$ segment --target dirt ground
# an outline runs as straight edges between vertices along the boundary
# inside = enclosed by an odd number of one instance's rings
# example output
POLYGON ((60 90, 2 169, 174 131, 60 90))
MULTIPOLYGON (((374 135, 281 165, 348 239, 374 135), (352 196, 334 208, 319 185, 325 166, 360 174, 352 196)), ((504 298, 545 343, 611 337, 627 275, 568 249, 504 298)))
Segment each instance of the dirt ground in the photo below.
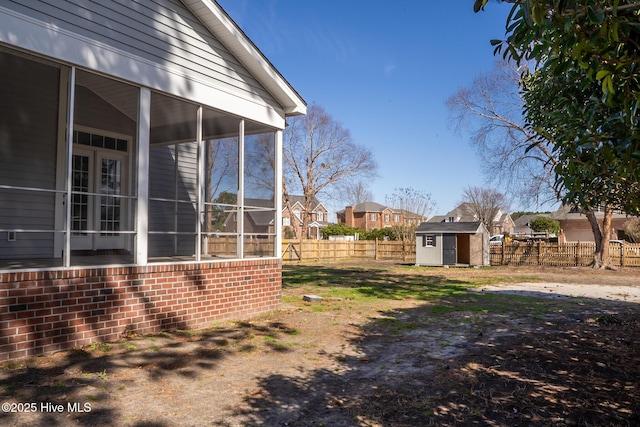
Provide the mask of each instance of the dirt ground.
MULTIPOLYGON (((596 271, 586 268, 417 269, 391 265, 361 264, 309 265, 310 277, 324 273, 332 281, 372 283, 371 298, 326 297, 322 302, 304 302, 306 276, 297 274, 294 267, 285 267, 282 310, 251 320, 218 323, 203 331, 174 331, 151 336, 129 336, 116 343, 105 343, 38 358, 3 364, 0 373, 0 425, 13 426, 327 426, 640 426, 640 311, 640 270, 596 271), (442 283, 439 289, 451 291, 436 304, 427 298, 400 297, 404 283, 442 283), (380 289, 392 282, 394 293, 381 298, 380 289), (467 283, 482 283, 466 294, 458 291, 467 283)), ((341 283, 326 282, 323 286, 332 287, 341 283)))

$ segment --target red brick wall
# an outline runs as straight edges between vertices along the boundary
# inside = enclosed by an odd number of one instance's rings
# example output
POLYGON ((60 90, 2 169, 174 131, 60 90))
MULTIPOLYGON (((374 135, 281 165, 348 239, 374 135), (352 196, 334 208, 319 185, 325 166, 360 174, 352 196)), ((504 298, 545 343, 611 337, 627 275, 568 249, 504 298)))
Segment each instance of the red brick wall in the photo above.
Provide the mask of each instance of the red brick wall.
POLYGON ((281 260, 269 259, 194 264, 154 265, 143 267, 83 268, 55 271, 23 272, 0 272, 0 360, 14 359, 82 346, 98 341, 115 341, 125 332, 152 333, 164 330, 208 327, 212 321, 233 318, 246 318, 278 308, 281 300, 281 260))

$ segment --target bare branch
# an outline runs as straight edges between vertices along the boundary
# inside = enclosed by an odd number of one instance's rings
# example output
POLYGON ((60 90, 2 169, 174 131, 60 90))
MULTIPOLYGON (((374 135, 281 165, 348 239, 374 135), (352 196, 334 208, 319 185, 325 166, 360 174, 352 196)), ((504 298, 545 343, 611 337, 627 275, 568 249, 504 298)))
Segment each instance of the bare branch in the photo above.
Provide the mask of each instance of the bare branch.
MULTIPOLYGON (((369 149, 354 142, 349 131, 336 121, 321 107, 317 105, 308 106, 307 115, 291 118, 284 132, 283 157, 286 183, 289 191, 299 190, 305 197, 305 213, 309 214, 312 203, 321 192, 329 192, 339 185, 343 185, 351 180, 367 179, 376 176, 377 164, 372 153, 369 149)), ((303 215, 303 229, 306 229, 309 221, 308 215, 303 215)))

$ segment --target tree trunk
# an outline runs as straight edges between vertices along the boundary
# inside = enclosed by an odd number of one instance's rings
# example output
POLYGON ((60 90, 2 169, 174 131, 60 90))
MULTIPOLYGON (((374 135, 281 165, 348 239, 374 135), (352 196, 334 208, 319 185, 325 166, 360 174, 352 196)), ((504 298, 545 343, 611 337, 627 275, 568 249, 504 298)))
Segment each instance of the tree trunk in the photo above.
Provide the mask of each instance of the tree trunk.
POLYGON ((605 206, 604 215, 602 225, 598 222, 594 212, 590 210, 586 212, 586 216, 591 226, 594 236, 596 247, 594 255, 594 259, 592 266, 599 269, 611 268, 609 253, 609 240, 611 229, 611 224, 613 209, 609 206, 605 206))
MULTIPOLYGON (((293 214, 292 208, 289 195, 288 189, 286 183, 286 181, 283 177, 282 186, 282 197, 285 209, 288 213, 290 220, 290 225, 295 237, 298 237, 296 232, 296 228, 294 225, 295 217, 293 214)), ((282 206, 276 206, 276 209, 282 209, 282 206)))
POLYGON ((301 215, 302 229, 300 239, 309 239, 309 225, 311 221, 311 203, 313 199, 316 192, 312 191, 304 191, 304 202, 303 211, 301 215))

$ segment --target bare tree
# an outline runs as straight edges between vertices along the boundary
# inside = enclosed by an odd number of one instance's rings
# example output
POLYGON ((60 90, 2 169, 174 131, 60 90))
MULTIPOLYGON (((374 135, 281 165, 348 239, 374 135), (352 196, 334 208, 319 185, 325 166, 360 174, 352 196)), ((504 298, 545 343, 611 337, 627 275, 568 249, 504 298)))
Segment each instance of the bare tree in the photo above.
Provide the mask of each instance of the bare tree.
POLYGON ((539 204, 557 200, 554 188, 554 178, 553 167, 558 163, 549 143, 534 144, 538 135, 522 123, 524 104, 519 88, 520 70, 510 63, 501 61, 496 63, 492 71, 478 75, 473 81, 470 87, 461 88, 446 101, 452 125, 459 132, 468 131, 471 143, 481 160, 482 172, 488 182, 498 186, 510 194, 516 194, 520 201, 528 207, 533 199, 539 204))
POLYGON ((626 221, 624 231, 626 236, 631 242, 636 243, 640 243, 640 217, 634 217, 626 221))
POLYGON ((341 190, 341 195, 340 199, 345 202, 346 205, 355 205, 366 202, 373 202, 373 194, 371 191, 363 181, 354 181, 345 183, 341 190))
POLYGON ((307 230, 309 222, 309 214, 313 200, 321 193, 326 193, 335 188, 337 184, 355 180, 374 177, 377 173, 377 165, 372 153, 369 149, 354 142, 349 131, 336 121, 320 106, 313 104, 308 107, 306 115, 290 118, 284 131, 283 150, 285 200, 292 191, 300 190, 304 197, 304 214, 302 220, 302 230, 307 230))
POLYGON ((397 239, 403 241, 403 254, 406 253, 407 244, 413 245, 415 241, 415 235, 416 229, 420 222, 425 221, 435 208, 435 203, 432 199, 430 193, 410 188, 396 188, 394 194, 386 196, 386 204, 402 217, 402 222, 393 222, 392 228, 397 239))
POLYGON ((464 189, 463 196, 464 201, 471 212, 478 221, 483 223, 490 232, 492 232, 494 222, 499 219, 500 213, 506 213, 509 209, 509 203, 506 197, 498 191, 490 188, 484 188, 469 186, 464 189))
POLYGON ((222 225, 221 216, 228 214, 228 209, 224 204, 235 205, 238 186, 238 142, 236 138, 225 138, 227 139, 210 140, 206 142, 206 150, 205 201, 207 204, 205 208, 205 214, 204 232, 220 231, 222 225), (214 205, 215 201, 222 205, 214 205))

